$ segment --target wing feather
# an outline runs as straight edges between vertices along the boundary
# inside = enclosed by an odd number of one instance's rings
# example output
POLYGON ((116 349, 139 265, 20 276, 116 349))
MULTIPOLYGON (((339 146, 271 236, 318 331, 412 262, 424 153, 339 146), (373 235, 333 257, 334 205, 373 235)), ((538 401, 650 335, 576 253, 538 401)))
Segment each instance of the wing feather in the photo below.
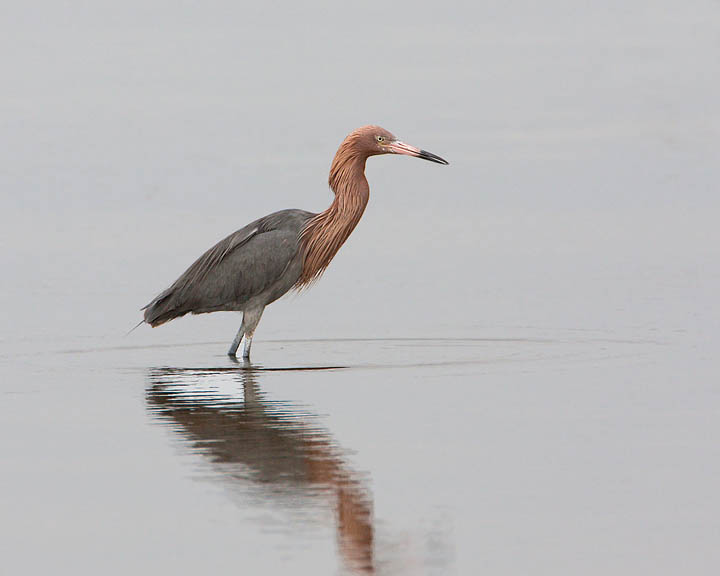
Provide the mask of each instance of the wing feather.
POLYGON ((285 210, 262 218, 227 236, 203 254, 169 287, 143 308, 145 322, 155 326, 188 313, 202 313, 223 310, 239 310, 247 300, 264 292, 280 279, 294 260, 298 249, 298 237, 303 225, 313 214, 298 210, 285 210))

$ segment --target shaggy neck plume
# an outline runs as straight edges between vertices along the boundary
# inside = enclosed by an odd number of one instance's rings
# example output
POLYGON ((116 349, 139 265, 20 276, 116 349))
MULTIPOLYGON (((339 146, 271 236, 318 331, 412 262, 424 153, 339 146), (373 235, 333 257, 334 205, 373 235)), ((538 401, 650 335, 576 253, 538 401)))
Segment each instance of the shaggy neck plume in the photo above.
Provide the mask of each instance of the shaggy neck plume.
POLYGON ((307 286, 320 277, 340 248, 349 236, 361 218, 369 198, 369 186, 364 174, 367 153, 356 149, 356 136, 352 133, 340 146, 331 166, 329 184, 336 196, 328 209, 310 219, 301 233, 300 238, 303 263, 302 274, 296 285, 297 289, 307 286))

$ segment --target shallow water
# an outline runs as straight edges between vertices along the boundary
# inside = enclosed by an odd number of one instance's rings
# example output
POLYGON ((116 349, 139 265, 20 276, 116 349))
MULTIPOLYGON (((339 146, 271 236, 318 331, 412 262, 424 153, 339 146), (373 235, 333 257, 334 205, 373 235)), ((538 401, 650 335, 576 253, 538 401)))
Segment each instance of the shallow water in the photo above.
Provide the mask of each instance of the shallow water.
POLYGON ((57 3, 15 5, 0 25, 12 49, 0 51, 5 81, 0 100, 0 250, 3 320, 0 329, 0 557, 8 574, 246 573, 253 574, 717 574, 720 564, 719 444, 720 252, 720 142, 717 5, 610 1, 597 8, 554 0, 544 4, 423 6, 419 4, 303 5, 302 9, 136 2, 69 10, 57 3), (157 329, 128 330, 140 319, 139 309, 212 243, 255 218, 282 208, 324 209, 330 201, 325 175, 337 145, 348 130, 371 121, 451 161, 447 167, 405 158, 372 158, 367 165, 372 197, 360 224, 316 287, 269 306, 257 331, 251 365, 233 362, 224 353, 241 320, 233 313, 184 318, 157 329))
POLYGON ((258 341, 256 353, 264 363, 245 365, 218 354, 225 343, 137 347, 125 345, 68 350, 14 359, 4 385, 4 518, 13 522, 5 536, 6 558, 27 573, 46 572, 59 565, 85 573, 229 571, 238 568, 255 573, 464 573, 481 569, 516 572, 555 565, 569 571, 587 564, 589 572, 689 568, 700 573, 716 559, 718 447, 716 442, 718 397, 713 363, 683 342, 559 331, 540 335, 492 338, 258 341))

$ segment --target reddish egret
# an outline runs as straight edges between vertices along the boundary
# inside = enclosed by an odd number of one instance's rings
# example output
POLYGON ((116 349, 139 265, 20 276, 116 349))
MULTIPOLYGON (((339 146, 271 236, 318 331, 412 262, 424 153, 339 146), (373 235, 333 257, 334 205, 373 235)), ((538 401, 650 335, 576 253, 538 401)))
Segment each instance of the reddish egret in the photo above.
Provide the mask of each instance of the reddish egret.
POLYGON ((252 337, 266 306, 279 298, 293 288, 301 289, 319 278, 360 220, 369 198, 369 186, 364 174, 367 157, 384 154, 404 154, 447 165, 447 161, 436 155, 401 142, 387 130, 377 126, 365 126, 349 134, 341 144, 330 166, 329 185, 336 196, 329 208, 318 214, 296 209, 282 210, 259 219, 223 239, 197 259, 172 285, 144 307, 144 322, 154 327, 189 313, 197 314, 219 311, 243 311, 242 323, 228 351, 229 356, 235 356, 239 345, 243 342, 242 358, 249 358, 252 337))

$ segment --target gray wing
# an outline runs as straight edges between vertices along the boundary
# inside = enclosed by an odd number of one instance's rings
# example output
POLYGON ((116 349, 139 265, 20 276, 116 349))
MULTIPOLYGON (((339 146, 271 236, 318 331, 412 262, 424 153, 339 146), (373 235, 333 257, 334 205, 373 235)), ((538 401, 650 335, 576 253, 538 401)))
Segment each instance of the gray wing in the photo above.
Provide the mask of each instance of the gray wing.
POLYGON ((280 297, 292 287, 299 277, 301 266, 299 259, 299 234, 305 223, 315 214, 299 210, 283 210, 257 220, 223 239, 197 259, 169 288, 160 294, 144 308, 144 321, 155 326, 188 313, 196 314, 224 310, 242 310, 245 303, 254 298, 260 298, 264 305, 280 297))

